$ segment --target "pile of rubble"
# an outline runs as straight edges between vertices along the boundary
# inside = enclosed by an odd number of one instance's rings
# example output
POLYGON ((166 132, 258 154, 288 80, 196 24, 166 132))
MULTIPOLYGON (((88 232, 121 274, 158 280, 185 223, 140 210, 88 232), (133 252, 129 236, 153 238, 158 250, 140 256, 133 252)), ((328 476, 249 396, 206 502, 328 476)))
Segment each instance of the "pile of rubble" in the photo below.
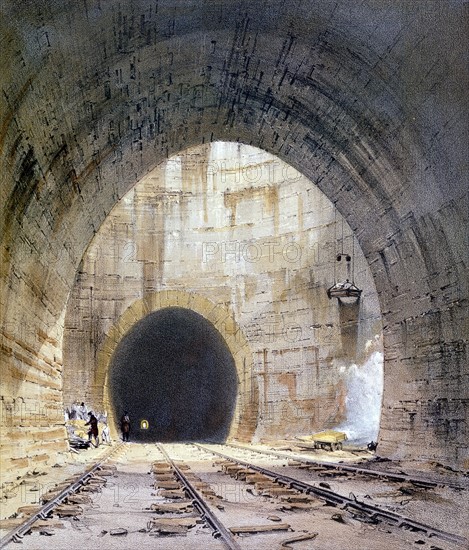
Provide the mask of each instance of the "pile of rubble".
POLYGON ((91 444, 89 440, 88 441, 87 430, 84 420, 69 420, 66 424, 67 431, 69 443, 71 448, 76 450, 89 448, 91 444))

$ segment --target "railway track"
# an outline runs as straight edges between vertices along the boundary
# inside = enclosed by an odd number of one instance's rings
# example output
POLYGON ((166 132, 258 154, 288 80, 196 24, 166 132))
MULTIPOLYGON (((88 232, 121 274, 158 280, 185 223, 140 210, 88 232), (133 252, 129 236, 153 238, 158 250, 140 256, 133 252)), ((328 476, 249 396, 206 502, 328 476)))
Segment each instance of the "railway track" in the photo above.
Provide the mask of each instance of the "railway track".
MULTIPOLYGON (((357 499, 351 494, 347 497, 332 490, 295 477, 294 468, 290 468, 287 475, 274 466, 265 467, 253 458, 245 459, 233 455, 248 452, 269 456, 253 448, 241 446, 211 446, 196 444, 121 444, 68 485, 49 495, 41 509, 1 539, 0 549, 13 542, 22 542, 25 550, 41 547, 56 549, 100 546, 99 549, 137 547, 141 550, 163 544, 165 549, 204 549, 256 550, 269 547, 278 548, 312 549, 361 548, 368 550, 407 549, 416 544, 428 544, 428 550, 448 550, 468 547, 468 541, 463 537, 357 499), (36 521, 48 518, 65 503, 73 503, 101 472, 110 467, 116 468, 111 479, 85 508, 79 517, 70 517, 68 526, 46 541, 38 541, 39 533, 26 537, 36 521), (105 464, 112 457, 114 466, 105 464), (116 452, 124 448, 124 454, 116 452)), ((293 457, 281 453, 283 461, 293 457)))
POLYGON ((103 469, 108 460, 122 449, 122 444, 118 444, 111 449, 98 461, 87 469, 85 472, 64 488, 57 491, 56 496, 48 496, 47 494, 43 496, 44 504, 38 511, 34 513, 18 526, 14 528, 0 539, 0 549, 2 549, 11 542, 22 542, 24 535, 30 531, 34 524, 40 520, 44 520, 56 509, 63 503, 69 499, 78 492, 98 473, 103 469))
MULTIPOLYGON (((386 510, 359 500, 352 495, 348 497, 322 487, 318 487, 314 485, 251 463, 215 450, 200 444, 195 444, 198 448, 249 469, 271 478, 285 487, 293 488, 306 494, 312 494, 328 504, 354 513, 370 522, 384 522, 391 526, 408 529, 425 534, 428 538, 435 537, 463 548, 469 548, 469 540, 462 536, 439 529, 394 512, 386 510)), ((240 447, 244 450, 252 451, 252 449, 240 447)))
POLYGON ((442 480, 437 480, 400 473, 386 471, 374 470, 370 468, 365 468, 344 464, 317 461, 297 454, 298 453, 267 450, 260 450, 255 448, 237 444, 225 444, 226 447, 242 450, 263 455, 274 456, 278 458, 294 460, 303 464, 314 466, 321 469, 321 471, 334 471, 352 473, 382 479, 386 481, 406 483, 411 483, 417 486, 428 488, 437 487, 447 487, 458 490, 465 490, 469 489, 469 482, 466 484, 459 484, 442 480))
POLYGON ((211 527, 214 538, 220 538, 221 542, 230 550, 241 550, 241 548, 231 533, 214 513, 200 492, 194 486, 189 479, 170 457, 162 444, 157 444, 158 448, 165 458, 173 470, 176 477, 178 479, 187 495, 193 500, 193 505, 199 512, 202 519, 211 527))

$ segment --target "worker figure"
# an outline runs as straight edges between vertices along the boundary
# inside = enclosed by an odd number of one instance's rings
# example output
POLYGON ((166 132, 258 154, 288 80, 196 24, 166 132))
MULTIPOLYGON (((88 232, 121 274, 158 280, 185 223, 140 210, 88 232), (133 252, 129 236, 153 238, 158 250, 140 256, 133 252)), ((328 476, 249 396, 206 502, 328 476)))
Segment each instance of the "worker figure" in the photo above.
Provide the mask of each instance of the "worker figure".
POLYGON ((84 426, 89 425, 90 427, 88 431, 88 439, 91 444, 92 444, 92 437, 94 437, 95 442, 94 446, 97 447, 99 446, 98 420, 97 419, 91 411, 87 414, 89 415, 89 419, 88 422, 84 426))
POLYGON ((109 426, 105 423, 101 433, 102 440, 103 444, 105 443, 110 445, 111 443, 110 433, 109 426))
POLYGON ((77 411, 78 406, 77 403, 73 403, 70 408, 69 419, 70 420, 74 420, 78 419, 78 409, 77 411))
POLYGON ((78 409, 77 414, 78 412, 78 418, 84 420, 88 419, 87 418, 87 412, 88 414, 87 408, 84 402, 82 402, 78 409))
POLYGON ((124 411, 124 414, 121 419, 121 423, 122 439, 125 443, 125 441, 129 442, 130 426, 130 418, 127 411, 124 411))

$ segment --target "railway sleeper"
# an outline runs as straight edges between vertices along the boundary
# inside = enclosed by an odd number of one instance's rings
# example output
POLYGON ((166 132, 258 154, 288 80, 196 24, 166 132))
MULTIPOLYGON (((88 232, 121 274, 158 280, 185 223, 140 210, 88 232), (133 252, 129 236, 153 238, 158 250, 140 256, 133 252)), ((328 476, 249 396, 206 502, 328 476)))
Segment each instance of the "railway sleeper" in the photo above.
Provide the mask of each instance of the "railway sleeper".
POLYGON ((267 476, 265 475, 254 472, 251 474, 247 475, 245 481, 250 484, 260 483, 263 482, 267 483, 273 481, 272 477, 267 476))
MULTIPOLYGON (((354 476, 354 474, 344 471, 336 470, 328 471, 324 471, 324 470, 318 472, 318 477, 343 477, 345 478, 354 476)), ((310 470, 314 470, 311 467, 310 470)))
POLYGON ((81 493, 98 493, 102 492, 102 488, 101 485, 95 484, 88 484, 83 486, 79 489, 80 494, 81 493))
POLYGON ((117 470, 116 466, 112 465, 104 465, 99 467, 97 471, 99 475, 104 476, 111 476, 116 474, 117 470))
POLYGON ((261 496, 266 496, 275 497, 287 495, 291 496, 296 494, 298 493, 294 490, 283 487, 271 487, 271 488, 264 490, 261 494, 261 496))
POLYGON ((315 503, 295 502, 291 502, 285 501, 280 504, 276 509, 278 511, 304 511, 321 508, 324 505, 321 503, 315 503))
POLYGON ((256 473, 251 470, 243 468, 244 469, 240 469, 235 473, 234 478, 238 480, 245 481, 247 477, 256 473))
POLYGON ((272 481, 270 482, 258 482, 254 484, 255 490, 257 491, 261 491, 276 487, 278 487, 278 484, 272 481))
POLYGON ((88 504, 92 503, 92 499, 89 495, 81 494, 73 494, 66 497, 65 501, 66 503, 73 504, 88 504))
MULTIPOLYGON (((35 531, 40 530, 46 528, 65 528, 65 525, 61 521, 51 518, 46 519, 41 519, 37 521, 30 527, 30 531, 35 531)), ((0 529, 14 529, 22 525, 25 520, 24 518, 9 518, 0 520, 0 529)))
POLYGON ((157 489, 163 489, 172 490, 180 488, 180 484, 176 481, 156 481, 154 484, 154 488, 157 489))
POLYGON ((221 471, 229 475, 236 475, 245 470, 245 468, 241 466, 230 463, 231 464, 223 465, 221 466, 222 470, 221 471))
POLYGON ((74 517, 83 514, 83 508, 78 505, 74 505, 62 504, 55 507, 53 511, 54 514, 58 515, 58 517, 74 517))
POLYGON ((193 517, 160 518, 153 518, 147 525, 147 529, 151 535, 176 535, 180 534, 183 535, 187 534, 188 530, 194 527, 198 524, 205 523, 202 518, 193 516, 193 517))
POLYGON ((201 489, 200 491, 205 498, 209 500, 221 499, 222 497, 218 495, 210 488, 211 489, 201 489))
POLYGON ((155 524, 162 525, 176 525, 174 524, 185 526, 189 528, 195 527, 198 524, 203 524, 204 520, 198 516, 191 516, 193 517, 188 517, 180 518, 182 517, 166 518, 162 518, 158 517, 156 518, 152 518, 149 522, 149 529, 155 524))
POLYGON ((102 476, 97 474, 92 474, 91 479, 90 477, 89 483, 95 483, 106 484, 107 482, 108 481, 106 476, 102 476))
POLYGON ((164 474, 153 474, 156 481, 159 482, 169 481, 173 481, 176 479, 173 471, 172 473, 164 474))
POLYGON ((158 514, 163 514, 172 513, 179 514, 190 513, 194 511, 192 500, 185 500, 187 501, 178 502, 156 503, 151 504, 150 510, 158 514))
POLYGON ((95 479, 96 478, 91 478, 83 484, 80 489, 87 487, 91 488, 95 487, 99 487, 100 488, 105 485, 106 485, 107 481, 107 478, 95 479))
POLYGON ((323 505, 322 501, 319 500, 309 495, 303 494, 297 494, 299 493, 292 495, 280 495, 280 497, 279 497, 281 501, 286 501, 290 503, 299 503, 297 502, 306 503, 321 503, 321 507, 323 505))
POLYGON ((56 498, 62 493, 63 489, 57 490, 53 490, 49 491, 43 495, 41 496, 40 501, 43 505, 48 503, 56 498))
POLYGON ((149 533, 150 536, 175 536, 179 535, 186 536, 189 528, 185 526, 180 526, 176 525, 172 526, 168 526, 162 525, 164 526, 155 526, 149 533))
POLYGON ((178 518, 154 518, 147 523, 147 530, 150 535, 186 535, 188 531, 197 525, 202 520, 197 521, 198 518, 194 517, 186 518, 176 517, 178 518))
POLYGON ((169 499, 185 499, 187 496, 184 490, 183 489, 175 490, 167 490, 163 489, 159 491, 160 496, 169 499))
POLYGON ((153 474, 158 475, 168 475, 172 473, 172 469, 169 466, 164 468, 162 467, 158 467, 152 466, 151 471, 153 474))
POLYGON ((28 506, 23 506, 17 509, 17 514, 21 515, 21 517, 26 516, 30 516, 38 512, 40 506, 36 505, 26 505, 28 506))
POLYGON ((246 526, 232 527, 228 529, 234 534, 248 534, 264 532, 279 531, 287 531, 292 530, 290 525, 286 523, 277 523, 279 524, 258 525, 246 526))

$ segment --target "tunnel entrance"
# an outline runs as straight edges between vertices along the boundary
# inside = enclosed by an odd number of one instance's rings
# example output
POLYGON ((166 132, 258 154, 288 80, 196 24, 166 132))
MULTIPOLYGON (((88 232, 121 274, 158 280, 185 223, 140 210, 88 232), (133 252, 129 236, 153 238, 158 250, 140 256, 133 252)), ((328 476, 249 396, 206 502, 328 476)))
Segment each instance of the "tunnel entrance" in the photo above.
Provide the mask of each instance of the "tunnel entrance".
POLYGON ((210 322, 194 311, 178 307, 168 307, 150 314, 135 324, 121 340, 112 357, 109 375, 109 385, 111 402, 117 421, 127 410, 131 419, 131 441, 189 442, 196 441, 224 442, 228 435, 236 404, 237 388, 237 375, 234 360, 222 336, 210 322), (144 429, 141 421, 148 421, 148 428, 144 429))

